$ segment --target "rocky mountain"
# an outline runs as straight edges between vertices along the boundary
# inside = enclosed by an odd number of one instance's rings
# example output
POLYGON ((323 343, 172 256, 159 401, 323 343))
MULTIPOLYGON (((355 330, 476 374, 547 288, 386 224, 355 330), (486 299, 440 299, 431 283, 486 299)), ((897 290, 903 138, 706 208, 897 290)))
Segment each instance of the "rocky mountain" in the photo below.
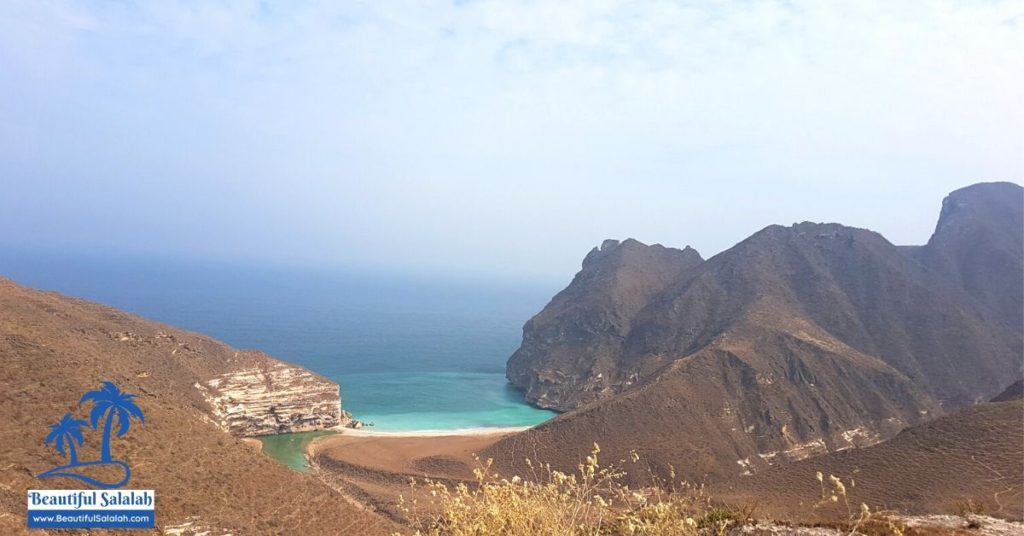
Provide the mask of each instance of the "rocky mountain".
MULTIPOLYGON (((338 396, 338 386, 301 368, 281 362, 258 352, 236 350, 212 339, 152 322, 114 309, 52 293, 38 292, 0 278, 0 420, 4 423, 0 441, 0 534, 24 532, 26 489, 81 488, 81 482, 65 478, 38 480, 34 476, 65 461, 43 442, 49 426, 69 411, 85 419, 77 402, 82 394, 109 379, 124 391, 138 395, 136 402, 145 414, 145 422, 134 424, 127 435, 113 439, 112 450, 133 467, 129 488, 157 490, 157 528, 188 527, 196 533, 283 534, 391 533, 391 523, 354 505, 314 476, 298 473, 265 456, 239 436, 268 432, 309 429, 332 425, 343 419, 338 396)), ((99 441, 89 434, 77 454, 84 459, 98 458, 99 441)))
MULTIPOLYGON (((943 411, 991 398, 1021 373, 1022 339, 1020 326, 1005 320, 1020 315, 1021 301, 1014 308, 988 287, 1000 284, 976 274, 1024 277, 1024 265, 1018 255, 1022 228, 1013 219, 1024 204, 1024 195, 1003 195, 1009 186, 982 184, 956 192, 946 201, 937 235, 964 228, 979 236, 991 236, 989 248, 975 242, 968 255, 944 238, 934 239, 923 249, 897 247, 875 232, 832 224, 801 223, 790 227, 770 226, 710 260, 679 269, 671 282, 659 279, 659 289, 631 296, 628 318, 606 329, 578 330, 584 319, 611 315, 621 307, 617 302, 589 300, 591 295, 611 295, 608 284, 596 281, 597 292, 579 284, 580 276, 524 328, 523 346, 508 361, 508 379, 548 407, 574 411, 491 447, 494 458, 521 459, 525 453, 575 466, 574 454, 597 440, 612 457, 625 459, 634 448, 662 475, 672 466, 694 478, 753 473, 775 463, 877 442, 943 411), (591 352, 601 347, 602 378, 594 379, 591 352), (999 198, 1000 207, 988 218, 982 199, 999 198), (938 268, 938 259, 960 259, 956 272, 938 268), (560 339, 538 333, 573 333, 573 337, 560 339), (1009 245, 1016 235, 1017 251, 1009 245)), ((595 267, 592 258, 582 272, 612 271, 614 267, 595 267)), ((646 265, 634 265, 646 276, 646 265)))
POLYGON ((690 269, 701 264, 704 260, 690 247, 680 250, 656 245, 648 246, 632 239, 621 242, 607 239, 599 248, 595 247, 584 259, 582 268, 568 287, 556 295, 546 307, 525 325, 522 345, 508 363, 508 379, 525 393, 528 399, 539 406, 564 411, 615 392, 633 381, 622 373, 626 368, 620 359, 623 354, 623 346, 634 318, 651 299, 690 269))
POLYGON ((973 185, 953 192, 943 201, 941 213, 934 234, 926 245, 912 250, 912 254, 929 268, 955 281, 974 297, 991 308, 1005 324, 1019 330, 1024 320, 1021 304, 1024 299, 1024 280, 1021 276, 1020 267, 1024 261, 1024 189, 1015 184, 1003 182, 973 185))

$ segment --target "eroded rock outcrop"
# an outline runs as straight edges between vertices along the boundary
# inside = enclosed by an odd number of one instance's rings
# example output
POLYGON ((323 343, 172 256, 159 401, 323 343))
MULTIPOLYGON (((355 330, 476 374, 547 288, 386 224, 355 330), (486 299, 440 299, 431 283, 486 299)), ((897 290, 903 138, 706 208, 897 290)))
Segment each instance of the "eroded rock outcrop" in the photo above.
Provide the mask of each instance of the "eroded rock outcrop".
POLYGON ((319 430, 347 424, 351 419, 341 408, 340 389, 338 385, 299 367, 279 362, 269 362, 263 365, 222 374, 208 381, 195 384, 210 406, 215 420, 221 427, 235 435, 244 437, 319 430))

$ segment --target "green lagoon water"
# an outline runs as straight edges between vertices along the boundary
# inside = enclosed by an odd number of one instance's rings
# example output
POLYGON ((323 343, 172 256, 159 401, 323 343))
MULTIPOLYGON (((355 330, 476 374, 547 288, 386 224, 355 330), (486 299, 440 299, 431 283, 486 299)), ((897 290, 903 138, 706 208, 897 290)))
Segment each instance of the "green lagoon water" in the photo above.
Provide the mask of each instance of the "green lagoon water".
POLYGON ((318 431, 316 432, 307 432, 258 437, 262 444, 262 452, 293 469, 302 472, 307 472, 311 469, 305 456, 305 448, 314 438, 335 433, 328 431, 318 431))

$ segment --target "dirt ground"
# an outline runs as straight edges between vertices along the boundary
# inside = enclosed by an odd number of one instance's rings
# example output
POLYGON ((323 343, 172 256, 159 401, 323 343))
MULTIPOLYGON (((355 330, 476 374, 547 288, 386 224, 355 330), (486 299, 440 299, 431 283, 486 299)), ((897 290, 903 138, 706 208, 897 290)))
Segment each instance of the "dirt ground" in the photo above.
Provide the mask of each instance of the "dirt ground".
POLYGON ((416 501, 415 507, 424 512, 431 511, 431 496, 419 485, 412 487, 409 482, 414 479, 421 485, 428 479, 449 484, 474 481, 473 470, 478 464, 473 455, 515 431, 500 430, 434 435, 412 434, 406 435, 364 432, 348 432, 317 438, 306 449, 313 466, 324 480, 353 499, 397 521, 406 522, 410 516, 398 505, 403 497, 408 508, 413 508, 412 500, 416 501))

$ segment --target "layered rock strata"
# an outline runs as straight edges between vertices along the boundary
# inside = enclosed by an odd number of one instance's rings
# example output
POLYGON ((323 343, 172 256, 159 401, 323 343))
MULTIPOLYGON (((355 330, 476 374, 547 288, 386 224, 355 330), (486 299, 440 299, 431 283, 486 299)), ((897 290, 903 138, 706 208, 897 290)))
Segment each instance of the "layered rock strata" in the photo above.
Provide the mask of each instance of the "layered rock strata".
POLYGON ((210 406, 214 419, 221 427, 235 435, 244 437, 319 430, 348 424, 351 419, 341 408, 340 389, 338 385, 299 367, 277 362, 222 374, 208 381, 195 384, 210 406))

